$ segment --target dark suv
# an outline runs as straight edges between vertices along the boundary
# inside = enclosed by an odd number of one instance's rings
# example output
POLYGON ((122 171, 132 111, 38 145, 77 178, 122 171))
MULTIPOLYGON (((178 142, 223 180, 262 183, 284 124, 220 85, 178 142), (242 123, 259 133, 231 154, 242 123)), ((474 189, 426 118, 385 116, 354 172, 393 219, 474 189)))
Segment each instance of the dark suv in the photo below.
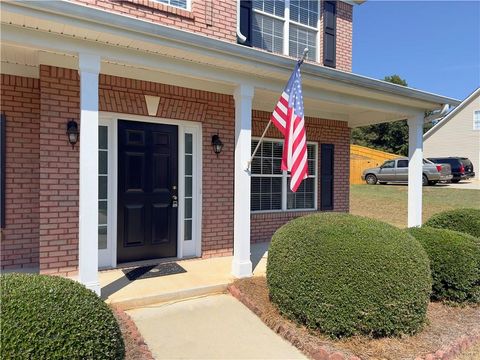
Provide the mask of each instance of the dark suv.
POLYGON ((457 183, 461 180, 464 180, 475 177, 474 168, 472 162, 468 158, 460 157, 440 157, 436 158, 427 158, 431 161, 435 163, 447 163, 451 165, 451 170, 453 177, 451 181, 453 183, 457 183))

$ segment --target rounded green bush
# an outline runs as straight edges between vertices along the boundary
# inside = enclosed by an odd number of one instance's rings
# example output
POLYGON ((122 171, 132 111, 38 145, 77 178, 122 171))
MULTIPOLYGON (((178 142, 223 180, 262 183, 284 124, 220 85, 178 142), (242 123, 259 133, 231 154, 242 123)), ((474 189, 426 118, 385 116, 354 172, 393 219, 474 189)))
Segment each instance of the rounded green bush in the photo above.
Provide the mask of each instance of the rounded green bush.
POLYGON ((340 337, 363 334, 375 337, 408 334, 412 334, 421 329, 424 323, 431 290, 431 276, 428 257, 421 245, 409 234, 388 224, 375 220, 347 214, 324 213, 306 216, 291 221, 277 230, 273 237, 268 254, 267 279, 271 299, 283 314, 311 328, 317 329, 333 337, 340 337))
POLYGON ((1 338, 0 359, 123 359, 125 350, 122 336, 117 322, 110 308, 94 293, 75 281, 55 276, 20 274, 8 274, 0 276, 1 286, 1 338))
POLYGON ((465 208, 463 209, 458 209, 441 212, 434 215, 424 224, 430 227, 447 229, 466 233, 480 239, 480 209, 465 208))
POLYGON ((433 300, 445 300, 457 302, 480 302, 480 247, 476 238, 464 233, 443 229, 437 229, 425 226, 421 228, 412 228, 407 230, 412 235, 422 244, 430 259, 433 282, 431 296, 433 300))

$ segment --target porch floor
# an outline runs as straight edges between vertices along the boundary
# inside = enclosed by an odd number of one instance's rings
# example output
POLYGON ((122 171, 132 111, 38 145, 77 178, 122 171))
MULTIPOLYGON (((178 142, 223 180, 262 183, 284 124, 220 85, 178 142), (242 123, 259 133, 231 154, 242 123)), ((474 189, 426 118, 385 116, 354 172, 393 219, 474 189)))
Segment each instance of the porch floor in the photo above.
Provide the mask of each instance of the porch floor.
MULTIPOLYGON (((121 269, 105 270, 99 272, 102 298, 109 304, 113 304, 123 309, 131 309, 162 302, 176 301, 187 298, 225 292, 228 286, 234 279, 231 273, 232 256, 215 258, 180 260, 174 261, 187 271, 184 273, 132 281, 128 280, 121 269)), ((268 243, 251 244, 251 259, 254 269, 253 276, 264 276, 266 269, 266 258, 268 243)))

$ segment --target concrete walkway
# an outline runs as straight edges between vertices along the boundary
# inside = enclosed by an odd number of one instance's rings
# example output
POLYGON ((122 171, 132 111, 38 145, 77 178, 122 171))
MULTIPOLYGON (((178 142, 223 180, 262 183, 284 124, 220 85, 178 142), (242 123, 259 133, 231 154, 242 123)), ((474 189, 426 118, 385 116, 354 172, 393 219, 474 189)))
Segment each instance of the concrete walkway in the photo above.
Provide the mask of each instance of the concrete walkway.
POLYGON ((271 330, 256 316, 242 304, 229 295, 216 295, 212 296, 191 299, 175 303, 146 307, 128 311, 128 314, 132 317, 156 359, 307 359, 301 352, 271 330))
MULTIPOLYGON (((107 303, 113 304, 125 310, 162 302, 176 301, 186 298, 225 292, 229 284, 235 280, 231 272, 232 256, 202 259, 178 260, 177 264, 184 268, 187 272, 171 275, 130 281, 126 278, 122 269, 100 271, 99 276, 101 287, 101 294, 107 303)), ((268 243, 252 244, 251 253, 252 264, 254 268, 253 276, 264 276, 266 269, 266 252, 268 248, 268 243)))

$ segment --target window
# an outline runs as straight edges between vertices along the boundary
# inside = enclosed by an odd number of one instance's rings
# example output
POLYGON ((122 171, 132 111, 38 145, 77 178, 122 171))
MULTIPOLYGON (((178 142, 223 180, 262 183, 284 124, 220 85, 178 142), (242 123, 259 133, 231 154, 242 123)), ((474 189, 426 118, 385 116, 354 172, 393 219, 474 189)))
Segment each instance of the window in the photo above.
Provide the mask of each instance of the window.
POLYGON ((474 112, 473 126, 473 130, 480 130, 480 110, 478 110, 474 112))
POLYGON ((99 185, 98 194, 98 249, 107 249, 108 207, 108 126, 99 126, 99 132, 98 171, 98 187, 99 185))
POLYGON ((260 0, 253 0, 252 5, 252 45, 269 51, 297 57, 301 57, 306 46, 309 48, 308 58, 315 61, 317 60, 318 39, 319 25, 319 0, 292 0, 288 1, 260 0))
POLYGON ((185 172, 184 176, 185 186, 184 185, 185 191, 184 199, 185 197, 184 218, 184 240, 188 241, 192 240, 192 232, 193 210, 193 134, 189 133, 185 133, 185 172))
POLYGON ((393 160, 389 161, 387 161, 380 167, 383 168, 394 168, 395 166, 395 161, 393 160))
POLYGON ((187 5, 188 0, 155 0, 155 1, 169 5, 185 9, 189 8, 188 7, 188 3, 187 5))
MULTIPOLYGON (((316 193, 316 184, 317 180, 316 169, 317 148, 316 144, 307 144, 307 151, 308 169, 309 177, 303 181, 296 193, 291 192, 289 187, 290 179, 290 174, 281 170, 281 162, 283 150, 283 141, 279 140, 263 140, 255 156, 252 161, 251 168, 252 175, 251 184, 251 211, 278 211, 306 209, 313 210, 317 207, 315 205, 316 193)), ((252 153, 257 145, 259 140, 252 140, 252 153)))
POLYGON ((408 166, 408 160, 398 160, 397 163, 397 167, 400 168, 407 168, 408 166))

